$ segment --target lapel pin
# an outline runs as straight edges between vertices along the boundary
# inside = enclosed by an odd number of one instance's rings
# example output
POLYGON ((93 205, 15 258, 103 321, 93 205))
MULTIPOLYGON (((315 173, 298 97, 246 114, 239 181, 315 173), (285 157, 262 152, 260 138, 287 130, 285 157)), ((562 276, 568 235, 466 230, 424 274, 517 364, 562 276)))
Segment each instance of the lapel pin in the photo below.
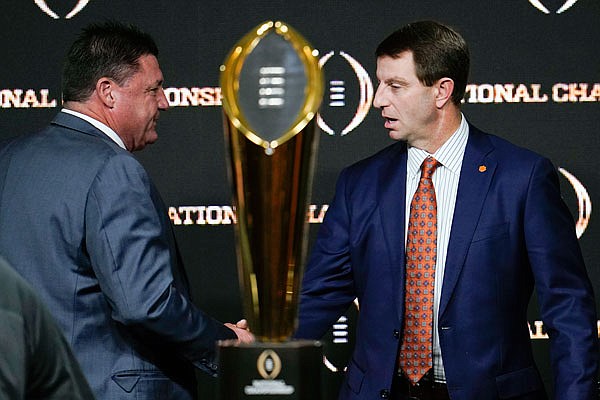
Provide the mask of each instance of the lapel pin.
POLYGON ((488 168, 484 165, 480 165, 478 169, 480 173, 481 171, 482 173, 486 171, 487 169, 488 168))

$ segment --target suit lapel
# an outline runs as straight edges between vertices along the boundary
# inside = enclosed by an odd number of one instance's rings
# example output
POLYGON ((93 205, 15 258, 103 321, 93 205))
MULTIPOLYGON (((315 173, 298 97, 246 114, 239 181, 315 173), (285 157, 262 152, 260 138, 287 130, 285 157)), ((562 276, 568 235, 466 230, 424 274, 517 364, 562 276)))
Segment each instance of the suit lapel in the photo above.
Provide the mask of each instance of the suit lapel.
POLYGON ((399 320, 402 320, 404 297, 404 290, 403 279, 405 267, 405 208, 406 186, 407 154, 405 143, 398 143, 396 151, 383 168, 378 183, 378 194, 381 222, 390 260, 391 276, 393 287, 393 293, 397 294, 396 300, 399 320))
POLYGON ((487 136, 470 124, 470 133, 463 160, 460 177, 446 261, 440 306, 438 315, 442 315, 450 300, 463 266, 476 227, 497 165, 496 161, 487 155, 493 150, 493 146, 487 136))

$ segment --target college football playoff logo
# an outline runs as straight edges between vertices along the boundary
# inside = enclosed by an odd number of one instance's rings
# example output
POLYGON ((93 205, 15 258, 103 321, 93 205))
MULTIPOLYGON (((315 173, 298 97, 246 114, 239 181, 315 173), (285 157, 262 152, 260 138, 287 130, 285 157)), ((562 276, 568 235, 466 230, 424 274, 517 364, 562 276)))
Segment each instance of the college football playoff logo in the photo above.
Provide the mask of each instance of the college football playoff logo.
MULTIPOLYGON (((34 0, 35 4, 45 13, 49 16, 54 19, 60 19, 61 17, 53 10, 49 7, 45 0, 34 0)), ((81 11, 89 2, 89 0, 78 0, 74 7, 65 15, 64 19, 69 19, 73 17, 81 11)))
MULTIPOLYGON (((536 8, 546 14, 550 14, 551 12, 542 2, 542 0, 529 0, 530 3, 536 8)), ((562 5, 556 12, 556 14, 560 14, 564 12, 573 6, 577 1, 578 0, 566 0, 562 5)))
POLYGON ((565 169, 559 167, 558 170, 569 182, 572 186, 577 197, 578 203, 578 218, 576 222, 576 230, 577 238, 581 237, 585 231, 591 218, 592 206, 591 199, 584 185, 572 174, 565 169))
MULTIPOLYGON (((374 90, 371 80, 367 72, 361 64, 346 52, 339 51, 340 60, 344 63, 338 67, 340 67, 344 64, 350 68, 341 68, 342 76, 339 76, 334 79, 327 79, 329 86, 329 102, 324 102, 320 112, 317 115, 317 124, 323 131, 330 135, 334 135, 338 134, 342 136, 346 135, 362 123, 368 113, 372 103, 374 90), (357 78, 358 84, 348 85, 357 78), (338 121, 342 121, 337 127, 333 124, 338 121), (348 114, 346 118, 342 115, 340 119, 340 114, 348 114), (326 119, 330 121, 331 125, 326 122, 326 119), (345 110, 349 111, 346 113, 342 112, 345 110), (334 115, 325 115, 329 113, 334 115)), ((334 51, 330 51, 319 60, 319 65, 323 68, 330 60, 335 55, 334 51)), ((332 60, 335 62, 339 60, 332 60)))
POLYGON ((272 380, 276 378, 281 371, 282 365, 281 359, 275 351, 269 349, 263 351, 259 356, 257 360, 257 369, 262 378, 266 380, 272 380))

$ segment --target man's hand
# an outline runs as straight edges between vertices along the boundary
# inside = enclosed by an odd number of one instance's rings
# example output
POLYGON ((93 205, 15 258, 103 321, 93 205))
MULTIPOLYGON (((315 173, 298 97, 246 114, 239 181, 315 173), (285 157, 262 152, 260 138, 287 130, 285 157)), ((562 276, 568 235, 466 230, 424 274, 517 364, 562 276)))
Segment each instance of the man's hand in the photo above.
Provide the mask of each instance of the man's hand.
POLYGON ((250 331, 247 320, 243 319, 239 321, 235 324, 229 323, 225 323, 224 325, 231 329, 237 334, 238 340, 242 343, 251 343, 255 341, 255 337, 250 331))

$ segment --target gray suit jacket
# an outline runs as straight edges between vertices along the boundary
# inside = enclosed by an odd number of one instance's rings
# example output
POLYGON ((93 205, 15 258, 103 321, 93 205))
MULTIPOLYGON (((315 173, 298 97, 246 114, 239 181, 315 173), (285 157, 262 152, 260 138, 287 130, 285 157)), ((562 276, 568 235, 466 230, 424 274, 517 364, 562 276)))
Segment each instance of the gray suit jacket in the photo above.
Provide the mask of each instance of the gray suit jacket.
POLYGON ((93 400, 93 395, 80 368, 67 343, 52 316, 41 302, 34 291, 4 260, 0 258, 0 338, 0 398, 17 400, 22 399, 39 399, 56 400, 60 399, 93 400))
POLYGON ((215 375, 215 340, 236 338, 233 332, 199 310, 190 301, 187 282, 166 210, 158 193, 144 169, 135 158, 86 121, 65 113, 59 113, 51 125, 39 133, 17 138, 0 150, 0 251, 23 277, 35 287, 57 320, 74 351, 97 397, 105 399, 185 399, 194 397, 196 387, 193 366, 215 375))

